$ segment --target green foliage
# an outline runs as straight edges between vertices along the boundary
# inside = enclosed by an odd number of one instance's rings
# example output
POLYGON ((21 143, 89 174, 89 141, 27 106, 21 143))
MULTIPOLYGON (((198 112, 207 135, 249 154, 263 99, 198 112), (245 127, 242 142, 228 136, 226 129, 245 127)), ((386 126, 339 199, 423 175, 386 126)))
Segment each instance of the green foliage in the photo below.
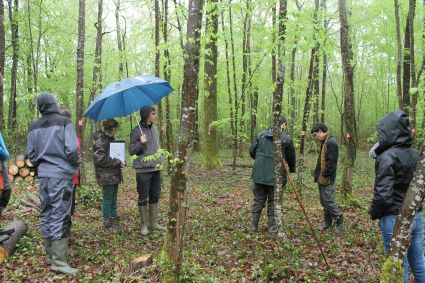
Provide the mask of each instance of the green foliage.
POLYGON ((77 195, 79 202, 86 206, 92 206, 99 205, 102 201, 102 194, 100 189, 89 186, 84 185, 77 188, 77 195))
POLYGON ((403 262, 400 260, 396 258, 389 256, 386 260, 382 267, 381 274, 381 282, 384 283, 402 283, 403 281, 403 262))

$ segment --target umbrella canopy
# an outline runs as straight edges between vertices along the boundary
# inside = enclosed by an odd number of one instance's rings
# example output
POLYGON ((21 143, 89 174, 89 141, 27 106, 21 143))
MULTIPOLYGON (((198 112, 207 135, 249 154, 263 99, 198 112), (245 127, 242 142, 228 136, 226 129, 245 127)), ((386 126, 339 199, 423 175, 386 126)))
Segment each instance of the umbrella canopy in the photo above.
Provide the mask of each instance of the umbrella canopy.
POLYGON ((117 117, 124 117, 130 115, 144 106, 151 106, 155 104, 170 93, 173 89, 168 82, 156 77, 145 75, 123 79, 122 81, 109 84, 95 99, 90 105, 84 115, 96 121, 117 117))

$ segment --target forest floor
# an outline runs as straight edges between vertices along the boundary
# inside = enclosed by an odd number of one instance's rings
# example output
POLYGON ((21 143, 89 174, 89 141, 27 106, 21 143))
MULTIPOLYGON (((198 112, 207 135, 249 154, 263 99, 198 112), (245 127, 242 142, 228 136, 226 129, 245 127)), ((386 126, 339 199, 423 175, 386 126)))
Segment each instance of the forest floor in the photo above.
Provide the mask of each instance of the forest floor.
MULTIPOLYGON (((260 232, 250 232, 252 193, 251 169, 252 161, 247 157, 239 158, 238 163, 242 165, 232 172, 230 151, 222 151, 223 168, 213 170, 200 168, 200 154, 194 154, 190 174, 187 221, 185 235, 184 268, 181 281, 192 282, 378 282, 380 277, 380 266, 384 257, 378 225, 369 219, 367 211, 371 199, 374 175, 373 162, 364 152, 360 152, 356 164, 353 193, 361 208, 357 208, 341 203, 338 186, 336 198, 345 218, 345 231, 337 236, 333 230, 320 233, 319 228, 322 218, 322 211, 319 200, 318 191, 309 173, 303 183, 303 200, 308 214, 319 237, 331 268, 327 270, 317 245, 314 240, 300 208, 289 186, 284 194, 285 226, 289 241, 285 243, 276 236, 267 233, 266 210, 262 215, 260 232)), ((113 281, 118 282, 159 282, 159 255, 163 242, 163 235, 157 232, 142 238, 140 234, 134 171, 128 167, 124 171, 125 182, 120 186, 118 198, 119 208, 125 233, 118 235, 105 230, 102 222, 100 188, 96 185, 87 185, 78 189, 76 214, 73 219, 73 233, 68 257, 71 265, 81 270, 77 277, 53 274, 45 263, 37 213, 22 210, 19 206, 19 200, 29 192, 37 192, 37 184, 13 184, 13 195, 9 206, 1 220, 2 225, 16 218, 21 218, 29 224, 28 234, 20 240, 16 253, 0 266, 0 282, 41 282, 64 281, 97 282, 113 281), (147 253, 155 255, 153 263, 144 273, 126 277, 122 274, 133 259, 147 253)), ((169 186, 169 177, 164 175, 162 198, 160 202, 163 224, 166 220, 169 186)), ((85 165, 89 184, 94 184, 92 162, 85 165)), ((309 172, 315 162, 315 155, 309 155, 305 161, 309 172)), ((340 166, 337 181, 339 185, 342 171, 340 166)))

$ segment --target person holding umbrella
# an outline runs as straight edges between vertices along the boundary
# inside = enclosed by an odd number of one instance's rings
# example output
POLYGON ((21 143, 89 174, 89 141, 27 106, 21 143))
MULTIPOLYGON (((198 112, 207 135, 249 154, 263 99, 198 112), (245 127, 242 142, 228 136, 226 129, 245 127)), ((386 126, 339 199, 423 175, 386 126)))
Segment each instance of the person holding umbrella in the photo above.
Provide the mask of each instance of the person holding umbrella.
POLYGON ((155 108, 149 106, 145 106, 140 109, 141 122, 131 131, 129 151, 130 155, 137 155, 137 159, 133 160, 133 166, 136 171, 136 177, 138 196, 138 207, 141 220, 141 233, 143 237, 149 233, 148 226, 148 202, 149 204, 149 222, 151 231, 154 229, 162 231, 166 229, 158 223, 158 218, 159 210, 158 205, 161 189, 161 182, 159 165, 163 160, 162 156, 155 159, 145 157, 153 155, 160 149, 160 143, 158 129, 154 126, 157 116, 155 108))

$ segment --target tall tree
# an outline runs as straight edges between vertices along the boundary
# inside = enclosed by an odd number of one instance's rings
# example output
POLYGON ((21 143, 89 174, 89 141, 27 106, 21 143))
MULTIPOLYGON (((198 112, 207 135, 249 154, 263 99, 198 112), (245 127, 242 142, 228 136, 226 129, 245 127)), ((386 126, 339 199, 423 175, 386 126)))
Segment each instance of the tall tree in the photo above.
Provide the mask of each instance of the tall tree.
MULTIPOLYGON (((225 52, 226 72, 226 83, 228 96, 229 106, 230 117, 231 135, 231 136, 233 140, 236 134, 235 131, 235 113, 233 107, 233 102, 231 86, 231 82, 229 58, 229 46, 228 41, 226 35, 225 25, 224 18, 224 13, 222 10, 221 15, 221 23, 223 35, 225 52)), ((236 168, 236 153, 234 149, 233 151, 233 155, 232 170, 234 171, 236 168)), ((232 149, 234 144, 233 142, 232 149)))
POLYGON ((402 86, 401 72, 402 60, 402 44, 401 37, 400 22, 399 9, 399 5, 398 0, 394 0, 395 15, 396 25, 397 47, 397 65, 396 76, 397 94, 399 109, 404 109, 403 101, 402 86))
POLYGON ((287 0, 280 0, 279 3, 278 29, 277 46, 277 57, 278 61, 277 78, 277 82, 273 97, 273 137, 274 159, 275 180, 274 189, 275 210, 276 216, 276 223, 279 237, 286 239, 286 235, 284 231, 283 222, 282 194, 283 182, 283 178, 282 173, 284 169, 282 163, 283 157, 282 153, 281 140, 282 131, 280 118, 282 110, 282 98, 285 75, 284 56, 284 50, 283 46, 285 41, 286 21, 287 15, 287 0))
POLYGON ((206 35, 208 40, 205 46, 205 55, 204 66, 205 70, 204 87, 204 96, 203 111, 204 121, 203 125, 202 166, 206 168, 215 168, 221 166, 221 163, 219 153, 219 146, 216 126, 212 123, 218 120, 217 105, 217 59, 218 55, 217 46, 218 22, 218 8, 217 6, 218 0, 210 0, 208 5, 206 25, 206 35))
MULTIPOLYGON (((166 131, 166 148, 169 152, 173 152, 174 145, 173 144, 173 130, 171 120, 171 113, 169 97, 167 96, 165 99, 165 109, 166 131)), ((163 1, 163 29, 162 27, 164 43, 167 45, 168 41, 168 1, 163 1)), ((164 76, 165 80, 170 81, 171 79, 171 67, 170 52, 167 46, 164 50, 164 56, 165 60, 164 65, 164 76)))
POLYGON ((4 92, 3 83, 5 64, 5 33, 4 12, 4 1, 0 1, 0 131, 2 131, 4 126, 4 92))
POLYGON ((187 38, 185 50, 184 76, 182 89, 181 110, 181 118, 178 143, 177 148, 177 158, 176 167, 170 181, 170 194, 169 203, 168 222, 163 251, 163 261, 168 268, 168 272, 165 272, 162 277, 162 281, 172 282, 176 282, 182 266, 183 259, 184 237, 184 230, 186 218, 187 186, 187 172, 188 159, 191 155, 196 124, 195 117, 195 111, 198 88, 199 56, 200 44, 200 32, 202 25, 203 0, 189 0, 189 12, 187 24, 187 38))
MULTIPOLYGON (((155 23, 155 75, 156 77, 160 77, 160 44, 160 15, 159 0, 154 0, 155 23)), ((161 141, 165 140, 164 139, 163 122, 163 115, 162 104, 160 101, 157 105, 159 128, 159 136, 161 141)))
MULTIPOLYGON (((98 8, 97 21, 95 25, 96 31, 95 53, 93 70, 92 77, 92 83, 90 88, 90 92, 89 103, 93 101, 96 93, 101 89, 102 85, 102 76, 101 72, 102 64, 102 52, 103 30, 103 0, 98 0, 98 8)), ((90 133, 94 133, 94 127, 95 123, 93 121, 90 126, 90 133)), ((89 139, 88 147, 92 149, 93 139, 89 139)))
POLYGON ((19 33, 18 24, 18 0, 14 0, 12 4, 12 0, 8 0, 9 10, 9 17, 11 25, 12 42, 12 46, 13 52, 12 59, 11 78, 10 97, 9 101, 8 128, 10 130, 16 128, 17 102, 16 104, 17 90, 17 79, 19 46, 19 38, 18 31, 19 33))
POLYGON ((123 79, 124 75, 123 51, 122 40, 121 32, 120 19, 119 14, 120 16, 120 4, 121 4, 120 0, 115 0, 115 10, 116 30, 117 44, 118 48, 119 58, 118 62, 119 66, 118 71, 118 80, 119 80, 123 79))
POLYGON ((341 27, 340 30, 340 40, 342 63, 345 84, 344 87, 345 94, 344 101, 344 116, 346 132, 346 151, 343 177, 342 182, 342 196, 345 201, 352 197, 352 181, 354 164, 356 156, 356 146, 355 139, 356 135, 355 120, 355 108, 354 89, 353 68, 352 63, 353 59, 349 34, 349 26, 347 17, 346 0, 339 0, 339 14, 341 27))
POLYGON ((246 97, 249 96, 250 86, 249 88, 250 76, 250 46, 251 20, 252 10, 251 0, 246 0, 246 13, 244 18, 243 33, 243 37, 242 48, 243 52, 242 59, 242 72, 241 95, 241 117, 239 125, 240 129, 239 142, 239 153, 242 154, 242 146, 245 130, 245 117, 244 119, 246 108, 246 97))
POLYGON ((232 166, 233 170, 235 170, 237 159, 238 137, 238 118, 239 120, 238 113, 239 108, 238 97, 237 80, 236 69, 236 65, 235 46, 234 42, 233 23, 232 5, 231 0, 229 0, 229 7, 228 11, 229 19, 230 43, 231 49, 232 65, 233 83, 234 105, 234 125, 233 148, 233 161, 232 166))
MULTIPOLYGON (((84 110, 84 58, 85 36, 85 0, 79 0, 78 32, 77 55, 76 66, 77 64, 76 77, 76 127, 77 137, 79 137, 81 145, 85 144, 84 143, 84 129, 83 122, 82 118, 84 110)), ((81 177, 83 181, 85 180, 84 163, 81 163, 80 167, 81 177)), ((82 156, 84 156, 82 151, 82 156)))
MULTIPOLYGON (((320 123, 325 123, 326 100, 326 94, 327 72, 327 55, 326 48, 325 48, 327 44, 326 37, 323 43, 323 52, 322 73, 322 84, 321 107, 320 123)), ((324 20, 323 18, 324 24, 324 32, 327 33, 328 25, 329 25, 329 21, 326 16, 327 9, 326 4, 326 0, 322 0, 322 4, 324 15, 324 20)))

